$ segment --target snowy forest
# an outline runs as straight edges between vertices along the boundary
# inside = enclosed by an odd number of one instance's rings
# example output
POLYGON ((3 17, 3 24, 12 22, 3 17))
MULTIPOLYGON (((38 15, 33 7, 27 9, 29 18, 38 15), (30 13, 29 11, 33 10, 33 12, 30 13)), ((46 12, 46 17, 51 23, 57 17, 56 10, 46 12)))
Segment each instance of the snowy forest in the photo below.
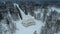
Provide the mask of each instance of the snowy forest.
POLYGON ((21 0, 8 0, 10 1, 6 0, 0 0, 0 34, 60 34, 60 5, 59 1, 55 2, 57 1, 52 2, 54 1, 49 1, 51 2, 47 1, 41 1, 39 3, 38 0, 33 1, 28 0, 30 1, 25 0, 27 1, 21 0), (36 2, 34 1, 38 1, 36 2))

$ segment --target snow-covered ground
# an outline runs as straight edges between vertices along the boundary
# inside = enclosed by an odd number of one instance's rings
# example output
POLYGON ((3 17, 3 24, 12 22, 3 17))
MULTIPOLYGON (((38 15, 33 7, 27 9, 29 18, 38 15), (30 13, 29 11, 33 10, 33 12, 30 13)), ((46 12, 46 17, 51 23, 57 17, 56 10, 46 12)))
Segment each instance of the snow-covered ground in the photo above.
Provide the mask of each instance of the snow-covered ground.
POLYGON ((22 23, 22 20, 18 20, 20 21, 16 21, 16 26, 18 29, 17 28, 16 34, 33 34, 34 31, 37 31, 37 34, 39 34, 41 30, 41 28, 43 25, 44 24, 40 21, 37 21, 36 19, 36 25, 28 27, 24 27, 21 23, 22 23))
POLYGON ((23 16, 22 15, 23 19, 22 21, 21 19, 17 21, 15 21, 17 29, 15 34, 33 34, 34 31, 37 31, 37 34, 40 34, 41 28, 43 25, 44 27, 44 23, 43 22, 39 20, 35 20, 36 24, 28 27, 24 27, 22 24, 22 22, 23 20, 28 18, 34 18, 30 15, 25 15, 23 11, 20 9, 18 4, 14 4, 16 7, 17 5, 17 9, 18 7, 21 12, 23 16))

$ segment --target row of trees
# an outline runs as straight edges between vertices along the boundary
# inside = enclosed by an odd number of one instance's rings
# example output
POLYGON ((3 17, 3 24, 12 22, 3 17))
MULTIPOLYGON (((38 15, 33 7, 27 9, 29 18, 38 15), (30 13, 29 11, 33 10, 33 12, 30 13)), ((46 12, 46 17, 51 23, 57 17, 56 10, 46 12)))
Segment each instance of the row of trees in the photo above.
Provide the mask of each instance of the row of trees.
MULTIPOLYGON (((44 14, 45 17, 43 17, 44 20, 43 21, 45 22, 45 26, 42 27, 42 31, 41 31, 41 34, 54 34, 54 33, 57 33, 58 31, 60 31, 60 27, 59 26, 60 26, 60 20, 59 20, 59 17, 60 17, 59 15, 60 13, 57 12, 56 10, 53 11, 53 10, 51 10, 49 16, 46 15, 48 13, 44 14), (45 19, 45 18, 47 18, 45 19), (59 23, 59 24, 58 24, 59 23)), ((47 12, 45 11, 44 13, 47 12)), ((47 9, 48 10, 48 9, 47 9)), ((49 11, 48 11, 49 12, 49 11)))
MULTIPOLYGON (((5 3, 6 2, 1 2, 0 5, 0 34, 13 34, 16 30, 16 24, 12 21, 14 20, 13 15, 14 15, 15 17, 17 12, 15 11, 16 7, 15 9, 13 4, 9 2, 5 3)), ((15 19, 16 21, 16 18, 15 19)))

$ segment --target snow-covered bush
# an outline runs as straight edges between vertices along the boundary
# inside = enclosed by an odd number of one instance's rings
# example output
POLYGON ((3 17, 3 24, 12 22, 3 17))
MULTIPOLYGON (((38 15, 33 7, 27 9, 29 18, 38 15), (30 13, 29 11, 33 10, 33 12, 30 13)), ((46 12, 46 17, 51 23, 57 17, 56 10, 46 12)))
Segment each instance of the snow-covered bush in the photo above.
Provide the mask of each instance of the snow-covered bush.
POLYGON ((35 25, 35 20, 32 18, 26 18, 28 19, 24 19, 22 22, 23 26, 27 27, 33 25, 35 25))

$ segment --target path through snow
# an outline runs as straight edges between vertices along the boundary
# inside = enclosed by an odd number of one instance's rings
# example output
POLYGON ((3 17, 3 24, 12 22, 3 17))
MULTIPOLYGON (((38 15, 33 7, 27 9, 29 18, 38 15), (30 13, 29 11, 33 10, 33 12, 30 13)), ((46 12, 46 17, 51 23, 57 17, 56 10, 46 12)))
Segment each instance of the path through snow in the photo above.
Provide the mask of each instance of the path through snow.
MULTIPOLYGON (((37 34, 40 34, 41 28, 44 24, 40 21, 39 20, 35 20, 36 24, 37 25, 26 27, 25 28, 22 24, 22 20, 18 20, 20 21, 15 21, 16 25, 16 26, 18 29, 15 34, 33 34, 34 31, 37 31, 37 34)), ((20 10, 22 14, 24 19, 28 19, 26 18, 31 17, 33 16, 27 15, 25 15, 24 12, 20 9, 18 4, 15 4, 19 9, 20 10)))

